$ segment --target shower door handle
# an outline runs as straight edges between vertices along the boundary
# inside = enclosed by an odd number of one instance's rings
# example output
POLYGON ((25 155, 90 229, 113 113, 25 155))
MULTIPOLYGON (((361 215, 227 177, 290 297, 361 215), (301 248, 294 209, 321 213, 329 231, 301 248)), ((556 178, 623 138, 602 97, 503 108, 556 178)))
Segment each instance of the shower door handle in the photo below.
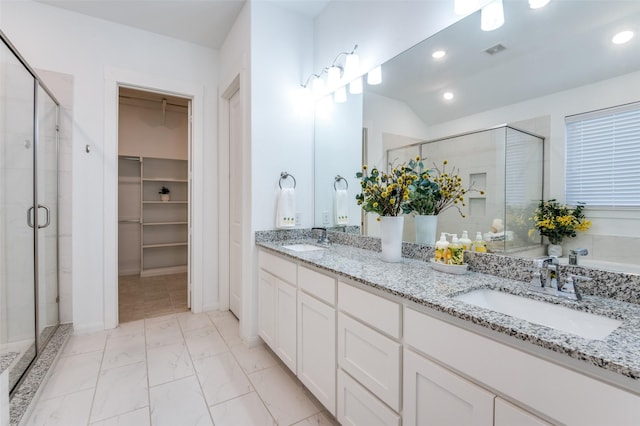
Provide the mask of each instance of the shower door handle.
POLYGON ((32 205, 27 211, 27 223, 29 227, 34 228, 34 226, 32 218, 32 214, 34 210, 34 208, 32 205))
POLYGON ((38 225, 38 227, 39 229, 48 227, 50 224, 50 209, 45 205, 38 205, 38 208, 44 208, 46 213, 46 223, 43 225, 38 225))

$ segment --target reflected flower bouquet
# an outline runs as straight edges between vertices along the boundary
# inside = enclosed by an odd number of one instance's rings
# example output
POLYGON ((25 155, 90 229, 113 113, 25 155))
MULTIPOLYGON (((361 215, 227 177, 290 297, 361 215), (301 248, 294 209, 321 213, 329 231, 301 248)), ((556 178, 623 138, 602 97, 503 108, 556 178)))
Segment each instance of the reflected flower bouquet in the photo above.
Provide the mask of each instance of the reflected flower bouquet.
POLYGON ((538 205, 533 218, 535 228, 529 231, 530 237, 537 228, 541 236, 546 236, 551 244, 561 244, 565 237, 576 237, 578 230, 583 232, 589 229, 591 225, 591 221, 587 220, 583 212, 584 204, 580 203, 574 209, 566 205, 561 205, 554 199, 546 201, 541 200, 538 205))

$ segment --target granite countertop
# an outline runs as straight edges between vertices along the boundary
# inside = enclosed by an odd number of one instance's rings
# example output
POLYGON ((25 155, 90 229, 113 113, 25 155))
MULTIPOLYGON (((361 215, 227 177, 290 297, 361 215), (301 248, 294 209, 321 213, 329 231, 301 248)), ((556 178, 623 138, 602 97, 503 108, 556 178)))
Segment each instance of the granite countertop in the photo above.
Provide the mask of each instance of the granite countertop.
POLYGON ((330 248, 316 251, 298 252, 284 248, 283 245, 297 243, 314 244, 313 240, 288 241, 256 242, 257 245, 324 270, 430 308, 507 335, 588 363, 632 379, 634 389, 636 384, 640 387, 640 305, 597 296, 582 295, 584 300, 577 302, 529 291, 525 282, 474 272, 461 275, 455 275, 433 270, 426 261, 405 258, 399 263, 389 263, 382 261, 380 252, 344 245, 332 244, 330 248), (618 319, 624 323, 603 340, 591 340, 458 301, 451 297, 479 288, 489 288, 563 305, 579 310, 618 319))

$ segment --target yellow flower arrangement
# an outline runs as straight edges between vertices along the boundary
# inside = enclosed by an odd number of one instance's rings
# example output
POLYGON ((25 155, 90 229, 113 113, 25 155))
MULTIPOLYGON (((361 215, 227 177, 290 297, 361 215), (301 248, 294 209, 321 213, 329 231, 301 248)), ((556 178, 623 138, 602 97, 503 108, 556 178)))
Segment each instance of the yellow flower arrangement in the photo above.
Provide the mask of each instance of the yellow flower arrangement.
POLYGON ((438 195, 435 200, 434 213, 436 215, 454 206, 463 218, 466 217, 460 207, 466 207, 466 202, 465 195, 470 192, 478 192, 483 196, 485 191, 473 189, 474 181, 466 188, 462 185, 462 179, 459 175, 459 169, 453 168, 447 172, 447 160, 443 160, 442 169, 434 166, 434 175, 432 179, 439 187, 438 195))
POLYGON ((541 200, 538 205, 533 218, 535 229, 529 230, 529 236, 532 236, 536 229, 542 236, 546 236, 551 244, 559 244, 563 241, 564 237, 575 237, 578 231, 583 232, 589 229, 591 225, 591 221, 587 220, 583 212, 584 204, 579 203, 577 207, 573 208, 566 205, 561 205, 554 199, 547 201, 541 200))
POLYGON ((356 173, 356 177, 361 180, 361 184, 362 192, 356 196, 357 203, 362 206, 364 212, 374 212, 381 216, 399 216, 402 212, 402 206, 409 198, 409 187, 412 183, 414 178, 410 173, 411 169, 405 164, 395 167, 388 172, 383 172, 374 167, 369 174, 367 165, 363 165, 361 172, 356 173))

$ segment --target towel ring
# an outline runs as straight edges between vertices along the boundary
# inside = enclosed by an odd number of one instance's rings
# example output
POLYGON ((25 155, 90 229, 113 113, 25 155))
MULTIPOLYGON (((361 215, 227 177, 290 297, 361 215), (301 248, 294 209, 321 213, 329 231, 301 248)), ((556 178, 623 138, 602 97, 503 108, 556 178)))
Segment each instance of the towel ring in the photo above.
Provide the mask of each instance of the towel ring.
POLYGON ((281 184, 283 180, 285 180, 290 177, 293 181, 293 186, 294 190, 296 186, 296 181, 294 176, 289 174, 286 172, 281 172, 279 181, 279 185, 280 189, 282 189, 282 185, 281 184))
POLYGON ((334 190, 337 191, 337 185, 340 181, 344 181, 345 183, 345 189, 348 190, 348 181, 343 177, 339 175, 338 174, 335 178, 334 183, 334 190))

